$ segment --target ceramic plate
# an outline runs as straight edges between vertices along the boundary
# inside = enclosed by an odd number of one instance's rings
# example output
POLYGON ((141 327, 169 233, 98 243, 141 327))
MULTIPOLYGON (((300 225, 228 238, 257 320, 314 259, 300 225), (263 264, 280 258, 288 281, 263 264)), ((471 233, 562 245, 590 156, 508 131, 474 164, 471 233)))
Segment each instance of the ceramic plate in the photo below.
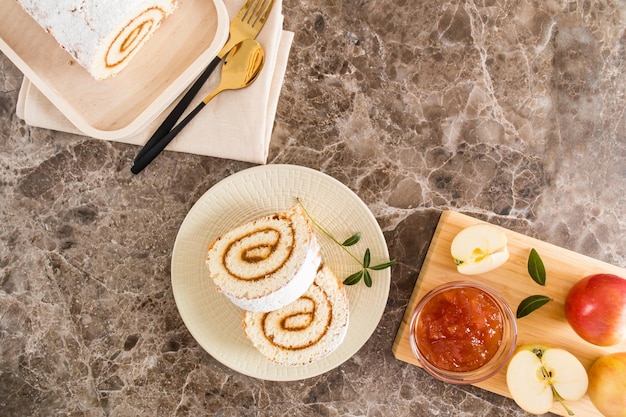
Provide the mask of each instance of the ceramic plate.
MULTIPOLYGON (((372 264, 386 262, 389 258, 386 242, 377 221, 367 207, 354 192, 330 176, 308 168, 289 165, 267 165, 247 169, 222 180, 210 189, 195 203, 182 224, 175 242, 172 258, 172 284, 175 300, 183 321, 197 342, 212 356, 225 365, 243 374, 262 379, 280 381, 304 379, 324 373, 338 366, 355 354, 371 336, 380 321, 388 298, 391 274, 389 269, 373 272, 373 287, 367 288, 363 282, 347 287, 350 309, 349 328, 345 339, 338 349, 325 358, 306 366, 288 367, 275 364, 263 357, 245 337, 241 325, 243 310, 235 306, 223 295, 217 292, 205 266, 206 249, 213 240, 230 229, 259 217, 287 209, 297 203, 296 198, 300 198, 313 217, 339 240, 343 240, 357 232, 362 232, 361 241, 350 249, 359 259, 369 246, 372 256, 372 264)), ((324 260, 341 280, 357 270, 359 266, 351 257, 322 233, 318 232, 324 260)))

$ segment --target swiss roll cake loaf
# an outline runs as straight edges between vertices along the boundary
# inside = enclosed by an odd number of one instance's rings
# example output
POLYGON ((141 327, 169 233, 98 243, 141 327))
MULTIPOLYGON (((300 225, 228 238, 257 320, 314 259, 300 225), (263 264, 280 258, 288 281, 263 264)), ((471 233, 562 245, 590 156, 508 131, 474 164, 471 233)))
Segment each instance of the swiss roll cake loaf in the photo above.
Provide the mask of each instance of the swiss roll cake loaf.
POLYGON ((348 299, 343 285, 328 267, 322 264, 317 273, 313 283, 302 296, 292 303, 278 310, 269 312, 244 312, 243 325, 245 334, 261 354, 273 362, 287 366, 297 366, 310 364, 325 357, 334 351, 343 341, 347 333, 349 318, 349 308, 348 299))
POLYGON ((52 35, 67 52, 96 79, 100 80, 108 78, 120 72, 148 39, 157 29, 163 20, 174 11, 177 5, 176 0, 17 0, 28 14, 43 28, 52 35))
POLYGON ((312 283, 321 260, 320 247, 311 222, 298 204, 286 211, 262 217, 230 230, 209 245, 206 262, 210 276, 216 285, 217 291, 223 293, 236 305, 246 310, 255 311, 270 311, 278 309, 294 301, 303 294, 312 283))

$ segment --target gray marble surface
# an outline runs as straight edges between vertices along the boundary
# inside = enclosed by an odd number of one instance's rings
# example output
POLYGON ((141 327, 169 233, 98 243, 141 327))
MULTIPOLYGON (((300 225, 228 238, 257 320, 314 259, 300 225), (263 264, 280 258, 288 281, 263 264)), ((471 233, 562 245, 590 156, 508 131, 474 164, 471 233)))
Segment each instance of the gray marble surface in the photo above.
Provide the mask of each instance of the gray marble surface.
POLYGON ((0 56, 0 413, 4 416, 437 416, 525 416, 511 400, 473 387, 460 387, 436 381, 419 368, 394 359, 391 347, 441 211, 452 208, 621 267, 626 267, 626 75, 626 2, 613 1, 446 0, 442 1, 376 0, 354 1, 284 0, 285 29, 296 32, 273 132, 269 162, 303 165, 330 174, 356 192, 370 208, 384 232, 392 257, 398 257, 386 310, 373 336, 353 358, 326 374, 297 382, 267 382, 242 375, 221 365, 195 342, 178 314, 170 282, 170 264, 173 242, 183 219, 196 200, 216 182, 251 165, 247 163, 171 152, 163 153, 143 174, 133 177, 129 169, 138 147, 29 127, 14 114, 22 74, 6 57, 0 56))

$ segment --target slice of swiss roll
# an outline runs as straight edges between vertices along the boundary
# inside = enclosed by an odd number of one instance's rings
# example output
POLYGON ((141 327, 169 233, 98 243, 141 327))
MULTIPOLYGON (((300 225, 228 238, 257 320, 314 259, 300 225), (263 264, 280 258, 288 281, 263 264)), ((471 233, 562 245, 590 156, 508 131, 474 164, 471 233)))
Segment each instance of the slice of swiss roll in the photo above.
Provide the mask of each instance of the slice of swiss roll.
POLYGON ((343 285, 326 265, 322 264, 317 272, 314 282, 302 296, 292 303, 278 310, 270 312, 245 312, 243 318, 243 327, 245 334, 261 354, 273 362, 287 366, 296 366, 309 364, 325 357, 335 350, 343 341, 347 333, 349 318, 349 305, 347 296, 343 285))
POLYGON ((295 205, 286 211, 259 218, 229 231, 214 241, 209 247, 206 261, 210 275, 219 291, 225 295, 236 305, 246 310, 255 311, 270 311, 278 309, 294 301, 304 293, 312 283, 321 260, 320 247, 316 237, 312 223, 299 205, 295 205))
POLYGON ((123 69, 158 28, 164 19, 177 8, 177 0, 90 0, 17 0, 28 14, 47 32, 51 34, 66 51, 97 80, 102 80, 115 75, 123 69))

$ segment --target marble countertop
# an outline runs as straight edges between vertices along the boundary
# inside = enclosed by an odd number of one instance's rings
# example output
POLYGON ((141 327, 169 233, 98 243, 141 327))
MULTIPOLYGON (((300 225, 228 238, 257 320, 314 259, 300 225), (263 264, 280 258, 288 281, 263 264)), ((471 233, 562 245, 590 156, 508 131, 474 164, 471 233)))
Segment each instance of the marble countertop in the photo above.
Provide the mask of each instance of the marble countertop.
POLYGON ((179 226, 196 200, 218 181, 252 164, 172 152, 163 153, 142 175, 134 176, 128 171, 138 147, 29 127, 14 114, 22 75, 5 56, 0 56, 0 404, 2 416, 392 416, 525 416, 513 401, 471 386, 456 386, 436 381, 421 369, 395 359, 391 347, 442 210, 456 210, 621 267, 626 267, 626 6, 623 1, 442 1, 374 0, 368 1, 284 0, 285 28, 296 33, 279 102, 268 162, 308 166, 335 177, 359 195, 377 218, 397 265, 393 268, 390 294, 383 317, 369 341, 349 361, 322 375, 295 382, 265 382, 234 372, 207 354, 190 335, 177 312, 170 281, 171 252, 179 226))

